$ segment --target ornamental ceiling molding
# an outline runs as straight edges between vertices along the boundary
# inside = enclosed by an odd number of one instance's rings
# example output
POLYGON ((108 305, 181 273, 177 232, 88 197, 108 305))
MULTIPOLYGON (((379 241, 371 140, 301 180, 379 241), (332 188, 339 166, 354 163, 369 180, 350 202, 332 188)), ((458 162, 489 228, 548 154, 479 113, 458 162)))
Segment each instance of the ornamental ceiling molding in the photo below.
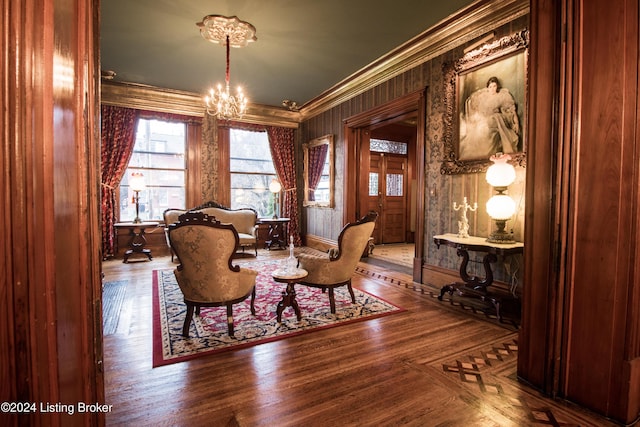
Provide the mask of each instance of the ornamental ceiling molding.
MULTIPOLYGON (((162 88, 142 84, 107 81, 102 80, 101 85, 101 103, 105 105, 112 105, 137 109, 170 113, 199 117, 203 117, 205 110, 202 104, 202 95, 195 93, 162 88)), ((248 123, 294 128, 299 127, 300 117, 299 112, 294 112, 278 107, 274 107, 257 104, 249 104, 248 109, 241 121, 248 123)))
POLYGON ((480 0, 454 14, 375 61, 371 64, 348 77, 305 104, 300 108, 301 120, 306 120, 337 106, 383 83, 436 57, 474 40, 497 28, 529 13, 529 0, 480 0))
MULTIPOLYGON (((449 17, 380 58, 368 66, 351 75, 302 106, 299 111, 290 111, 281 107, 250 104, 247 112, 241 122, 297 128, 299 123, 333 108, 383 83, 388 80, 438 56, 481 37, 495 29, 529 13, 529 0, 479 0, 449 17)), ((204 113, 200 94, 131 83, 122 83, 102 80, 101 84, 103 104, 203 117, 204 113)))

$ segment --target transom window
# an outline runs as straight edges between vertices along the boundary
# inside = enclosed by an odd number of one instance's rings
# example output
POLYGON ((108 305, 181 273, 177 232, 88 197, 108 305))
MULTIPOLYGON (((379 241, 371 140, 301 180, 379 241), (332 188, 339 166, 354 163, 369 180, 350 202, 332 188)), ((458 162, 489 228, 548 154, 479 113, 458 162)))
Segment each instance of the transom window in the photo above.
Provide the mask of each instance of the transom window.
POLYGON ((135 192, 128 186, 133 173, 142 173, 146 188, 139 193, 139 217, 143 220, 161 220, 163 212, 168 208, 185 208, 185 168, 186 127, 185 123, 178 123, 147 119, 140 119, 137 126, 135 146, 127 169, 120 184, 120 221, 132 221, 135 217, 135 192))
POLYGON ((403 142, 398 142, 389 140, 381 139, 376 139, 372 138, 370 141, 370 151, 379 152, 407 155, 407 143, 403 142))
POLYGON ((231 208, 233 209, 249 207, 257 211, 259 217, 272 217, 276 210, 276 196, 268 190, 270 182, 277 178, 269 146, 268 136, 266 132, 258 132, 235 129, 230 129, 230 169, 231 191, 231 208))

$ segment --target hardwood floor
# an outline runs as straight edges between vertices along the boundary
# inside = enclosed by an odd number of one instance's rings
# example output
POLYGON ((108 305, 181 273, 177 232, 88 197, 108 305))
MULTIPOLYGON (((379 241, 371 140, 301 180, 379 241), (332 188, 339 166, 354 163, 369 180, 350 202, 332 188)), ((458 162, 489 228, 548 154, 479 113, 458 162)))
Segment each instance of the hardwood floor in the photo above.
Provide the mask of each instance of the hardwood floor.
MULTIPOLYGON (((124 264, 119 260, 103 262, 105 281, 128 280, 128 289, 116 333, 104 337, 106 400, 114 408, 107 415, 107 425, 240 426, 509 426, 614 426, 609 421, 567 403, 548 399, 516 380, 517 331, 436 299, 428 287, 411 283, 411 276, 360 263, 362 273, 354 275, 353 286, 370 292, 406 309, 402 313, 323 330, 255 346, 152 369, 151 270, 175 268, 169 257, 157 257, 153 261, 124 264)), ((276 255, 261 250, 257 258, 276 255)))

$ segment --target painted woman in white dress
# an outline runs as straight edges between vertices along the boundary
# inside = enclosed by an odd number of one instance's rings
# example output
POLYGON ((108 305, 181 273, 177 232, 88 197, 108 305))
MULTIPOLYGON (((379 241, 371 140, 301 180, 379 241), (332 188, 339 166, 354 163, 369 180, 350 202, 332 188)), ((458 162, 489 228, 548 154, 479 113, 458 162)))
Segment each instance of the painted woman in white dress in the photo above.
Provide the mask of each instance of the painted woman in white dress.
POLYGON ((519 151, 518 147, 520 135, 520 127, 515 100, 509 90, 501 87, 497 77, 492 77, 488 79, 486 87, 478 90, 467 98, 460 120, 460 132, 459 159, 465 159, 488 158, 497 152, 508 153, 519 151))

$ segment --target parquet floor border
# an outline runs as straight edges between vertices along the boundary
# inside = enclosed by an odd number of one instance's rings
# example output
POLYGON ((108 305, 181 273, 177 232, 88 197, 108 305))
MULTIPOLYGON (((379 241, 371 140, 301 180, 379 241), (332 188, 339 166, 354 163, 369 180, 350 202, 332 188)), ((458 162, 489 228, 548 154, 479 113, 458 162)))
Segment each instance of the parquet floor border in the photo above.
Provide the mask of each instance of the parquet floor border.
POLYGON ((356 267, 356 272, 365 276, 381 280, 412 290, 428 297, 438 304, 445 308, 449 306, 456 309, 496 323, 510 330, 517 330, 519 326, 517 322, 512 318, 503 318, 503 322, 499 322, 495 313, 490 306, 484 306, 480 303, 467 302, 463 299, 453 298, 446 293, 441 301, 437 299, 440 295, 440 289, 430 284, 421 284, 414 282, 408 277, 400 273, 396 274, 388 274, 377 271, 366 264, 361 263, 356 267))

